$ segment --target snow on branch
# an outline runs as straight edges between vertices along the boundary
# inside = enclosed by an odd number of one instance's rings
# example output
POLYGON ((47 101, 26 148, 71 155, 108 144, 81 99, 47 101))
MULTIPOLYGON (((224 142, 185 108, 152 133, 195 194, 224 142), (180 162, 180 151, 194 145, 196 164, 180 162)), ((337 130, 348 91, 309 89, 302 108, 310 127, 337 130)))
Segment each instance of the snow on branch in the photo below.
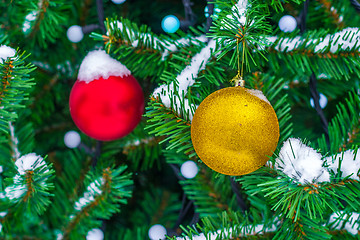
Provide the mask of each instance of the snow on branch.
MULTIPOLYGON (((236 12, 238 15, 238 21, 244 26, 246 22, 246 12, 248 4, 248 0, 239 0, 232 8, 232 12, 236 12)), ((231 15, 228 15, 228 17, 231 17, 231 15)))
POLYGON ((11 58, 15 56, 16 52, 14 49, 5 45, 1 45, 0 48, 0 64, 2 64, 7 58, 11 58))
POLYGON ((241 227, 241 234, 236 234, 234 230, 232 229, 236 229, 236 226, 233 227, 229 229, 222 229, 218 230, 215 232, 206 234, 202 233, 201 233, 197 236, 192 236, 191 238, 187 237, 178 237, 175 239, 180 240, 206 240, 227 239, 232 239, 235 237, 242 237, 250 235, 262 234, 276 231, 276 226, 274 225, 270 226, 272 227, 265 228, 263 224, 259 224, 254 226, 252 225, 241 227))
POLYGON ((339 169, 343 178, 348 177, 356 180, 360 180, 359 176, 360 162, 360 156, 356 155, 356 151, 350 150, 325 158, 318 152, 302 143, 299 139, 289 138, 283 145, 276 160, 275 168, 280 170, 290 177, 302 184, 321 182, 330 182, 330 169, 334 174, 338 174, 339 169))
POLYGON ((312 46, 314 53, 322 53, 327 52, 336 53, 339 51, 359 51, 360 45, 360 28, 355 28, 349 27, 342 30, 333 34, 328 34, 322 38, 313 38, 315 39, 308 38, 304 38, 297 36, 294 38, 280 38, 275 36, 265 37, 263 43, 275 50, 281 52, 290 52, 298 49, 305 44, 305 48, 306 47, 312 46))
POLYGON ((102 192, 101 187, 105 182, 106 181, 102 178, 98 179, 93 182, 88 185, 87 190, 81 198, 75 203, 75 207, 74 208, 79 211, 81 211, 83 207, 84 207, 95 200, 95 196, 98 195, 100 195, 102 192))
POLYGON ((355 212, 351 213, 346 213, 342 211, 338 212, 336 212, 331 215, 329 220, 329 224, 333 224, 332 227, 338 230, 345 229, 345 230, 353 235, 357 235, 360 228, 359 222, 360 218, 360 214, 355 212))
POLYGON ((353 150, 348 150, 346 151, 338 154, 325 158, 329 166, 328 168, 332 170, 335 174, 339 168, 342 174, 342 177, 346 177, 349 176, 349 178, 356 180, 360 180, 359 176, 360 164, 360 156, 353 150))
POLYGON ((12 153, 13 159, 17 159, 20 158, 20 153, 18 147, 19 140, 18 139, 15 135, 15 131, 14 127, 10 121, 9 122, 9 126, 11 141, 12 153))
MULTIPOLYGON (((159 96, 163 104, 168 108, 173 108, 180 116, 181 112, 180 108, 181 104, 180 98, 175 95, 176 91, 180 96, 184 96, 187 94, 188 88, 194 84, 199 72, 204 69, 210 58, 216 46, 216 42, 214 40, 210 40, 207 45, 198 53, 192 58, 190 63, 176 78, 177 85, 173 81, 169 84, 164 84, 157 88, 153 93, 154 97, 159 96)), ((192 120, 192 113, 191 109, 197 106, 190 105, 188 99, 184 98, 182 103, 184 107, 186 112, 189 112, 189 119, 192 120)))
POLYGON ((17 167, 18 171, 20 175, 25 175, 26 173, 26 171, 33 171, 37 168, 41 168, 46 167, 46 164, 44 160, 41 156, 39 156, 34 153, 29 153, 16 160, 15 164, 17 167))
MULTIPOLYGON (((16 160, 15 164, 17 168, 18 174, 15 175, 13 179, 13 184, 5 188, 5 196, 11 200, 14 199, 18 200, 23 197, 28 190, 28 186, 24 183, 26 183, 27 173, 32 172, 36 170, 42 170, 46 169, 44 173, 49 171, 45 162, 43 158, 39 156, 34 153, 30 153, 23 156, 16 160)), ((44 181, 40 184, 46 184, 45 181, 48 178, 44 178, 44 181)))
MULTIPOLYGON (((128 44, 135 48, 139 46, 140 39, 142 42, 146 42, 156 50, 160 51, 162 56, 161 61, 165 61, 170 54, 178 51, 180 47, 191 45, 189 44, 199 45, 199 42, 205 42, 209 39, 204 35, 192 37, 184 37, 171 42, 168 40, 162 40, 155 36, 153 36, 149 33, 136 32, 132 29, 131 29, 125 24, 118 20, 115 22, 110 22, 110 27, 113 29, 118 28, 122 32, 126 33, 125 35, 130 39, 126 40, 129 41, 128 44)), ((106 35, 109 36, 109 30, 106 35)))
POLYGON ((322 155, 311 148, 302 143, 299 139, 291 138, 284 142, 283 146, 280 151, 279 156, 275 164, 275 168, 279 169, 283 172, 290 177, 295 179, 303 184, 315 182, 319 182, 330 181, 330 175, 323 166, 322 155))

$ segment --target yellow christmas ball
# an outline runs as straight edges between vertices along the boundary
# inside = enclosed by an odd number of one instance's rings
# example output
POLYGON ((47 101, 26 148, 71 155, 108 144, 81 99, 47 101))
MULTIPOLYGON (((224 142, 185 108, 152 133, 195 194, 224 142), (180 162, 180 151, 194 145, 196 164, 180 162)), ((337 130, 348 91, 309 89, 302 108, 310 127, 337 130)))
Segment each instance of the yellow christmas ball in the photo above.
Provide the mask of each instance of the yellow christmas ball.
POLYGON ((266 163, 275 150, 279 139, 279 123, 275 112, 271 105, 261 91, 248 89, 240 87, 230 87, 219 90, 211 94, 203 100, 197 109, 192 120, 191 127, 191 137, 194 148, 200 159, 210 168, 220 173, 228 175, 242 175, 250 173, 256 170, 266 163))

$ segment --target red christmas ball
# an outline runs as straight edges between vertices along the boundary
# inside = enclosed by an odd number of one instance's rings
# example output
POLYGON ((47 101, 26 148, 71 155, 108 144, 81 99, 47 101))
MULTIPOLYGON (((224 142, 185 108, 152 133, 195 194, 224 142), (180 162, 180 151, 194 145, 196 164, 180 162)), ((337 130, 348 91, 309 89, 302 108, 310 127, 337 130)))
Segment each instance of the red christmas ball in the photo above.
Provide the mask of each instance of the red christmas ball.
POLYGON ((135 78, 131 75, 123 76, 111 76, 106 79, 101 77, 89 82, 77 80, 72 89, 70 95, 69 104, 71 117, 78 128, 87 135, 95 139, 103 141, 111 141, 125 136, 131 132, 137 125, 140 121, 144 110, 144 98, 141 87, 135 78))

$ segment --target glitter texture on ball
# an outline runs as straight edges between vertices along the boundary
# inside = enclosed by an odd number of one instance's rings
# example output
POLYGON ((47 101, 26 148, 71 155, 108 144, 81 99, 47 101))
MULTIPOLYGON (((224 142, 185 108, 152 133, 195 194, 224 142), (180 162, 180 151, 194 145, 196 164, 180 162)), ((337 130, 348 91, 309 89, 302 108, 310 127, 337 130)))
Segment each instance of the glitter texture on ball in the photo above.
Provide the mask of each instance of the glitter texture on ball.
POLYGON ((209 167, 215 171, 227 175, 242 175, 250 173, 256 170, 266 163, 275 150, 279 139, 279 123, 275 112, 271 105, 260 91, 247 89, 240 87, 230 87, 216 91, 203 100, 197 109, 193 118, 191 126, 191 137, 194 148, 200 159, 209 167))

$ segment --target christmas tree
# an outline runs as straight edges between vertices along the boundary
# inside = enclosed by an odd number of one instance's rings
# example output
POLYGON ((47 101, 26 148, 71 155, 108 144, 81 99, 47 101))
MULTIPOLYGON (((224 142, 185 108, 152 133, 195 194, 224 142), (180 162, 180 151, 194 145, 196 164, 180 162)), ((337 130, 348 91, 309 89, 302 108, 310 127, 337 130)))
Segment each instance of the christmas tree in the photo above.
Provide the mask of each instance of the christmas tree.
POLYGON ((1 239, 250 239, 358 239, 360 219, 360 157, 357 153, 359 144, 360 114, 359 81, 360 75, 360 3, 356 0, 333 1, 327 0, 233 0, 134 1, 116 0, 1 0, 0 5, 0 233, 1 239))

